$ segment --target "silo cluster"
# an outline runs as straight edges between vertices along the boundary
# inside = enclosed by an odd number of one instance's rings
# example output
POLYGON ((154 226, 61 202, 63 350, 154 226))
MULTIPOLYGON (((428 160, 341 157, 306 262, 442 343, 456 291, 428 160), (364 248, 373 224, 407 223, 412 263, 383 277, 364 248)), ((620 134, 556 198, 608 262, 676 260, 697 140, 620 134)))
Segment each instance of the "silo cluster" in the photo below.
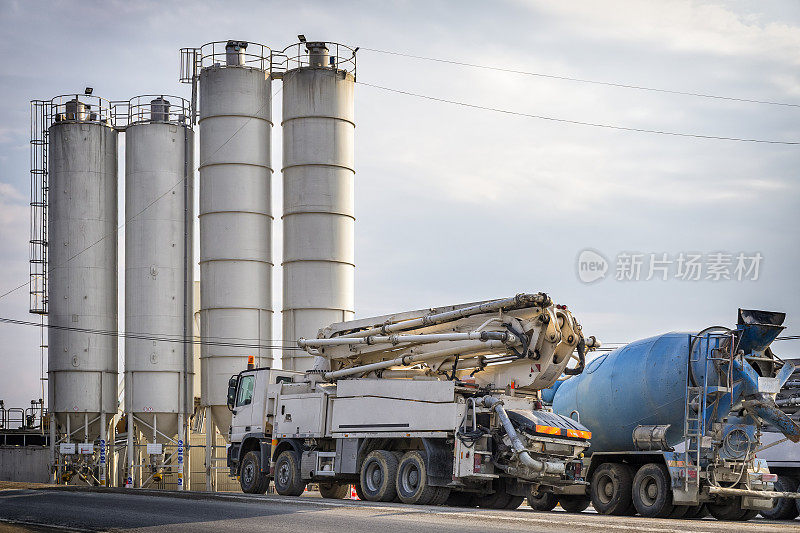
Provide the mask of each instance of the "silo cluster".
POLYGON ((206 432, 207 473, 212 469, 215 427, 226 437, 231 415, 226 406, 227 379, 252 364, 261 367, 274 366, 279 358, 284 369, 308 371, 313 363, 293 350, 299 337, 316 337, 322 327, 354 317, 354 114, 355 50, 340 44, 302 41, 277 52, 257 43, 225 41, 182 50, 181 81, 193 84, 191 101, 176 96, 146 95, 112 103, 87 93, 34 102, 36 131, 32 138, 40 181, 34 186, 46 199, 35 206, 43 221, 30 243, 41 248, 32 263, 32 311, 48 315, 48 353, 51 443, 57 468, 94 462, 103 484, 111 473, 105 459, 116 433, 126 433, 125 453, 119 452, 121 479, 140 486, 161 477, 157 468, 168 468, 165 447, 172 446, 178 486, 183 486, 183 456, 192 414, 199 414, 206 432), (273 335, 272 104, 272 80, 282 80, 283 179, 282 340, 273 335), (199 249, 200 399, 194 397, 194 169, 199 171, 199 249), (118 137, 124 133, 124 213, 118 213, 118 137), (124 277, 124 329, 118 326, 119 267, 124 277), (124 379, 120 381, 117 362, 118 336, 124 337, 124 379), (124 265, 118 259, 117 236, 124 231, 124 265), (199 162, 194 161, 194 124, 199 128, 199 162), (46 264, 45 270, 38 267, 34 286, 33 262, 46 264))

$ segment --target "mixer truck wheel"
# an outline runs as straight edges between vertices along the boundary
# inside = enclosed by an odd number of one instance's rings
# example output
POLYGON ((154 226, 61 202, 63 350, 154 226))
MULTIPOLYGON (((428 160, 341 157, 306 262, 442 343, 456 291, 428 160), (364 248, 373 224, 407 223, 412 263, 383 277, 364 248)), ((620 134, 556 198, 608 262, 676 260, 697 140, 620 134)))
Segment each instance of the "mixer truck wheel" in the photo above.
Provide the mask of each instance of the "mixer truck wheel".
POLYGON ((636 509, 641 516, 649 518, 665 518, 673 512, 674 506, 672 502, 671 479, 665 465, 650 463, 639 468, 633 480, 632 497, 636 509))
POLYGON ((431 503, 437 494, 438 487, 430 486, 425 462, 421 452, 415 450, 405 453, 397 469, 396 482, 396 492, 402 502, 408 504, 427 505, 431 503))
POLYGON ((708 511, 704 503, 696 506, 690 506, 687 512, 683 517, 685 519, 701 519, 708 516, 708 511))
POLYGON ((673 510, 667 518, 674 519, 679 519, 684 518, 691 508, 690 506, 680 505, 675 505, 673 510))
POLYGON ((742 521, 748 513, 749 510, 741 509, 741 497, 729 497, 727 498, 721 498, 714 502, 710 502, 706 504, 711 515, 717 520, 732 521, 742 521))
POLYGON ((591 482, 591 499, 594 509, 600 514, 621 516, 628 515, 632 509, 633 505, 631 494, 632 490, 633 475, 629 466, 621 463, 604 463, 595 470, 591 482))
POLYGON ((367 455, 362 464, 360 475, 360 486, 366 500, 373 501, 391 502, 397 496, 396 481, 398 470, 398 461, 396 455, 392 452, 384 450, 374 450, 367 455))
POLYGON ((529 506, 536 511, 552 511, 558 503, 557 497, 552 493, 532 489, 527 498, 529 506))
POLYGON ((565 511, 569 513, 579 513, 585 510, 590 505, 591 501, 589 497, 583 496, 569 496, 563 495, 558 497, 558 502, 565 511))
POLYGON ((514 510, 518 509, 523 502, 525 498, 522 496, 511 496, 509 503, 505 507, 505 509, 514 510))
POLYGON ((274 477, 275 489, 278 494, 286 496, 299 496, 304 492, 306 484, 302 481, 300 469, 300 459, 299 454, 292 450, 286 450, 279 455, 275 464, 274 477))
MULTIPOLYGON (((775 498, 773 501, 774 505, 772 509, 767 511, 760 511, 760 514, 767 519, 780 520, 791 520, 798 516, 798 508, 795 504, 795 500, 784 498, 775 498)), ((780 492, 795 492, 798 487, 797 481, 791 478, 784 476, 778 476, 777 480, 774 484, 774 490, 780 492)))
POLYGON ((444 505, 455 507, 475 507, 475 494, 470 492, 451 490, 447 499, 444 505))
POLYGON ((332 499, 346 499, 350 494, 350 484, 330 483, 319 483, 319 490, 321 497, 332 499))
POLYGON ((444 505, 448 500, 450 495, 451 489, 447 487, 437 487, 437 491, 436 495, 430 503, 432 505, 444 505))

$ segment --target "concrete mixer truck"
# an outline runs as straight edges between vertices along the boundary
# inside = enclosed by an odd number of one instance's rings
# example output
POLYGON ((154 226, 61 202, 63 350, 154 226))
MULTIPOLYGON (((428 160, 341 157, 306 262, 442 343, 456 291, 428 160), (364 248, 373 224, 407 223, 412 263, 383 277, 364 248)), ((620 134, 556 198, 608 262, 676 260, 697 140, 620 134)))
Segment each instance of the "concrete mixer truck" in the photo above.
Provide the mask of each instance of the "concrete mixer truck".
POLYGON ((318 339, 300 339, 297 345, 315 357, 312 371, 301 372, 250 367, 229 379, 228 405, 233 412, 228 453, 230 475, 238 477, 244 493, 264 493, 272 479, 279 495, 300 495, 308 483, 317 483, 323 497, 343 498, 353 485, 362 500, 426 504, 478 505, 491 508, 517 508, 533 488, 559 491, 563 507, 573 503, 572 494, 583 494, 585 482, 580 457, 590 444, 591 433, 577 421, 542 409, 539 394, 565 372, 580 373, 587 352, 600 345, 594 338, 584 336, 580 324, 565 306, 555 304, 546 294, 519 294, 511 298, 399 313, 333 324, 321 330, 318 339), (577 369, 567 369, 569 361, 576 361, 577 369))
MULTIPOLYGON (((695 334, 670 333, 634 342, 589 361, 583 374, 560 381, 543 395, 555 413, 578 420, 592 431, 592 442, 583 465, 590 483, 583 498, 587 506, 590 500, 598 513, 616 515, 638 514, 648 517, 696 517, 708 512, 719 520, 746 520, 773 506, 773 498, 798 498, 799 494, 773 490, 777 476, 770 472, 765 461, 756 457, 763 429, 773 427, 795 443, 800 439, 800 426, 777 407, 774 398, 795 368, 777 357, 769 347, 783 328, 784 314, 740 309, 736 328, 712 327, 695 334)), ((528 500, 535 509, 548 510, 555 506, 555 490, 543 487, 528 500)))

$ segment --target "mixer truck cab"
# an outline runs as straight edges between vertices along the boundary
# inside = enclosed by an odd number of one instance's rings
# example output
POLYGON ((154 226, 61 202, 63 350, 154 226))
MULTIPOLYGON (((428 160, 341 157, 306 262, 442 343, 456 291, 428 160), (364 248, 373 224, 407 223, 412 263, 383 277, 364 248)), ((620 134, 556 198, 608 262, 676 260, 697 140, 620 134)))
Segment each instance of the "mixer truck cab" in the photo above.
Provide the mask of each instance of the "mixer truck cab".
MULTIPOLYGON (((774 491, 777 476, 769 471, 766 461, 756 456, 761 444, 762 428, 770 426, 793 442, 800 440, 800 426, 777 408, 774 397, 795 369, 792 364, 776 357, 769 346, 783 329, 784 313, 740 309, 735 328, 711 327, 697 333, 669 333, 635 342, 590 361, 583 374, 565 379, 543 394, 557 413, 578 418, 594 433, 585 463, 590 484, 587 493, 598 513, 615 515, 638 514, 648 517, 700 517, 707 513, 721 520, 747 520, 773 507, 772 498, 798 499, 799 493, 774 491)), ((542 493, 537 503, 539 509, 554 508, 553 498, 542 493)))
POLYGON ((238 477, 243 492, 264 493, 271 481, 280 495, 300 496, 309 482, 317 485, 323 497, 344 498, 354 487, 360 499, 372 501, 399 501, 411 504, 445 504, 510 509, 518 507, 531 492, 545 489, 557 495, 564 508, 584 508, 590 503, 582 492, 586 482, 581 455, 591 444, 591 432, 579 422, 543 409, 538 395, 539 383, 550 384, 564 371, 569 360, 582 360, 586 350, 599 343, 583 337, 578 323, 565 308, 557 308, 545 294, 521 294, 511 298, 401 313, 334 324, 320 331, 320 338, 297 342, 316 358, 315 368, 302 372, 249 368, 230 378, 227 403, 233 414, 229 432, 228 467, 231 476, 238 477), (376 329, 388 334, 394 328, 403 332, 390 335, 373 334, 376 329))

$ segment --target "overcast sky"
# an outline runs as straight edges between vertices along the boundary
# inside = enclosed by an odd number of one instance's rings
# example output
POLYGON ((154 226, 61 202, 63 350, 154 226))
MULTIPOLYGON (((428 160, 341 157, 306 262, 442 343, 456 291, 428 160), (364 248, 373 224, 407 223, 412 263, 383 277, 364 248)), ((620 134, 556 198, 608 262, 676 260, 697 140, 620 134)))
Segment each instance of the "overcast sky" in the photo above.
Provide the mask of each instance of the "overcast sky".
MULTIPOLYGON (((588 332, 607 342, 622 342, 672 330, 696 331, 713 324, 733 325, 737 306, 787 311, 788 334, 800 334, 798 223, 800 219, 800 146, 712 140, 600 129, 464 107, 356 85, 356 313, 361 316, 543 291, 570 307, 588 332), (647 279, 650 253, 676 260, 679 254, 701 254, 704 267, 718 253, 761 255, 757 280, 687 280, 675 279, 677 264, 669 265, 668 280, 647 279), (606 278, 587 285, 577 275, 576 257, 586 248, 599 252, 610 263, 606 278), (625 254, 642 254, 644 265, 640 281, 616 281, 616 266, 625 254)), ((102 2, 3 2, 0 11, 0 48, 4 62, 0 86, 0 295, 28 278, 29 188, 29 101, 94 87, 96 96, 123 100, 139 94, 164 93, 189 97, 189 87, 178 83, 179 48, 228 39, 249 40, 280 49, 297 41, 296 34, 358 46, 358 82, 522 113, 635 128, 763 140, 800 141, 800 107, 757 104, 629 89, 494 71, 382 54, 370 48, 552 75, 800 105, 800 3, 793 0, 718 2, 663 1, 355 2, 102 2)), ((41 396, 38 329, 0 324, 0 399, 17 406, 41 396)), ((27 288, 0 299, 0 316, 30 320, 27 288)), ((799 355, 800 342, 786 341, 774 347, 781 356, 799 355)), ((273 129, 273 167, 280 170, 280 127, 273 129)), ((280 220, 280 172, 273 179, 273 211, 280 220)), ((275 224, 274 259, 280 265, 280 222, 275 224)), ((280 272, 275 268, 275 310, 280 311, 280 272)), ((275 123, 280 124, 279 94, 273 106, 275 123)))

